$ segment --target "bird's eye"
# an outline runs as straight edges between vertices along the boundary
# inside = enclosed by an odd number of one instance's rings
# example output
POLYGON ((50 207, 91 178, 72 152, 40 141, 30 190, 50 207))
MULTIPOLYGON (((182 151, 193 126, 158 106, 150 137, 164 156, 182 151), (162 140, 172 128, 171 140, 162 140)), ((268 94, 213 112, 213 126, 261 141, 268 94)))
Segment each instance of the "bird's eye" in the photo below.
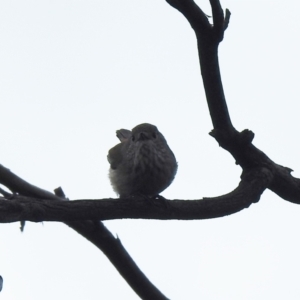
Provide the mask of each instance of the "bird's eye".
POLYGON ((153 133, 152 135, 155 140, 157 136, 156 137, 156 133, 153 133))
POLYGON ((131 141, 135 141, 135 138, 133 134, 131 139, 133 140, 131 141))

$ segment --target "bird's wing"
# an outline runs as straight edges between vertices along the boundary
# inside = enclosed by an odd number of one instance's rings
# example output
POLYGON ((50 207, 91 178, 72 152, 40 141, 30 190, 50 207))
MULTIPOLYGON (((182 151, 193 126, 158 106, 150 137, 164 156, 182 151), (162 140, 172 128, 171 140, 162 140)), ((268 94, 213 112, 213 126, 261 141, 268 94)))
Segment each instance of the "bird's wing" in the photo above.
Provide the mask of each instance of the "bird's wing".
POLYGON ((118 144, 109 150, 107 157, 108 161, 110 164, 112 169, 117 169, 118 165, 121 163, 123 158, 121 149, 123 145, 121 144, 123 143, 120 143, 118 144))

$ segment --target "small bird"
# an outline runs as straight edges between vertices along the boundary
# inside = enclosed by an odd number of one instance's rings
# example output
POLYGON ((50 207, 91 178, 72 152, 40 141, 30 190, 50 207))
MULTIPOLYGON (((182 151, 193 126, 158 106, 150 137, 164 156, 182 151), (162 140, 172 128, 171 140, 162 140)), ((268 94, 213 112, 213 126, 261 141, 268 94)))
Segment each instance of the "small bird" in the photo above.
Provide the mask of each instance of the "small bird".
POLYGON ((147 123, 143 123, 133 128, 132 131, 124 129, 116 130, 117 136, 121 142, 109 150, 107 158, 110 164, 109 176, 113 189, 122 198, 135 195, 140 195, 154 197, 158 195, 172 183, 177 171, 177 164, 175 156, 169 147, 163 135, 158 130, 156 126, 147 123))

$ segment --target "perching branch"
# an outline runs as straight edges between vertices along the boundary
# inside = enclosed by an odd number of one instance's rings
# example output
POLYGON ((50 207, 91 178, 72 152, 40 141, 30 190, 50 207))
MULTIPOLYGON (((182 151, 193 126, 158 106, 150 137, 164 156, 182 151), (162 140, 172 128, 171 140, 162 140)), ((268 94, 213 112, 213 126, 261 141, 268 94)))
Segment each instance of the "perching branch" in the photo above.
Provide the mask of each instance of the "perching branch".
POLYGON ((0 199, 0 222, 4 223, 9 222, 14 222, 23 220, 36 222, 45 221, 56 221, 67 222, 85 220, 107 220, 129 218, 136 219, 138 218, 168 220, 175 219, 186 220, 215 218, 230 215, 250 206, 253 203, 258 202, 260 196, 272 180, 272 173, 266 168, 256 169, 244 174, 238 187, 230 193, 219 197, 211 198, 205 198, 201 200, 178 200, 146 199, 142 197, 137 197, 129 199, 112 199, 90 200, 62 201, 43 199, 37 199, 20 196, 14 196, 11 200, 0 199))
MULTIPOLYGON (((123 246, 119 238, 115 238, 105 226, 102 222, 97 220, 93 221, 88 218, 79 219, 82 221, 73 221, 77 219, 66 218, 64 223, 83 236, 101 250, 107 257, 126 281, 141 299, 150 300, 154 299, 163 300, 168 300, 149 280, 139 268, 123 246)), ((23 221, 28 220, 23 212, 32 210, 34 216, 39 218, 38 215, 43 215, 43 211, 48 210, 48 207, 38 206, 43 203, 47 203, 49 208, 58 205, 55 213, 60 213, 59 205, 63 203, 68 205, 72 203, 45 190, 39 188, 27 182, 13 173, 8 169, 0 164, 0 183, 4 185, 14 193, 8 200, 0 200, 5 205, 1 207, 9 214, 14 211, 13 216, 19 215, 20 219, 14 221, 23 221), (7 210, 7 203, 12 209, 12 211, 7 210), (34 197, 35 199, 23 197, 24 195, 34 197), (24 201, 21 199, 32 199, 29 201, 24 201)), ((7 198, 7 192, 4 193, 7 198)))

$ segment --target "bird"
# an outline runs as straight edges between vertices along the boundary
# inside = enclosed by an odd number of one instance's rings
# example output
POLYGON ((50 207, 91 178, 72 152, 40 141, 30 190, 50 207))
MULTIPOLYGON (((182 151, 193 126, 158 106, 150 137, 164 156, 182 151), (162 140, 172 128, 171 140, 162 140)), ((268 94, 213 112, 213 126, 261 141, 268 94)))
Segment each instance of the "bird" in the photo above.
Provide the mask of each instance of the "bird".
POLYGON ((122 198, 138 195, 149 197, 156 197, 171 184, 176 174, 178 166, 175 156, 169 147, 165 138, 153 124, 146 123, 135 126, 132 130, 123 129, 117 130, 116 134, 121 142, 109 150, 107 157, 110 164, 109 174, 109 178, 114 191, 122 198))

